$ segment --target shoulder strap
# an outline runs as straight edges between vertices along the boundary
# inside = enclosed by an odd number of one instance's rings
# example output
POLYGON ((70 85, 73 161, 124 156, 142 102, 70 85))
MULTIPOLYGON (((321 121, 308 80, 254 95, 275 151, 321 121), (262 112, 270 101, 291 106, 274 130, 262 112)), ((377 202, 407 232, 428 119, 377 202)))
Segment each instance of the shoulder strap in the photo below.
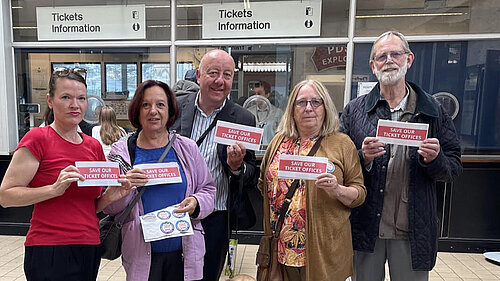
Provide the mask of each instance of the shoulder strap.
MULTIPOLYGON (((298 186, 300 180, 296 178, 292 183, 286 195, 282 206, 280 212, 276 227, 276 230, 274 234, 275 237, 279 237, 280 232, 284 222, 285 215, 288 210, 292 198, 298 186)), ((307 156, 313 156, 317 151, 324 136, 320 136, 314 145, 311 149, 307 156)))
MULTIPOLYGON (((121 228, 125 219, 130 213, 132 209, 147 189, 147 186, 143 186, 140 191, 131 202, 130 202, 125 210, 116 222, 117 226, 121 228)), ((167 146, 158 160, 157 163, 159 163, 163 162, 163 161, 171 147, 176 138, 176 134, 173 134, 173 135, 167 146)))
POLYGON ((211 130, 214 128, 217 122, 220 113, 219 111, 211 123, 210 125, 199 138, 196 142, 197 146, 200 146, 203 141, 211 130))

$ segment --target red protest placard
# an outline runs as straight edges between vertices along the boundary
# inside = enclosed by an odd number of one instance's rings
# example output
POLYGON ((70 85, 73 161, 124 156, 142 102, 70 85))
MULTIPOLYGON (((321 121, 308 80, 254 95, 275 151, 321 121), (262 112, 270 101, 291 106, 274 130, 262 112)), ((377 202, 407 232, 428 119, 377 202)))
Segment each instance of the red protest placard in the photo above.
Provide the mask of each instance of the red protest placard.
POLYGON ((215 142, 228 145, 232 145, 237 141, 241 143, 248 149, 255 150, 259 150, 263 132, 263 128, 258 128, 222 121, 218 121, 217 124, 214 139, 215 142))
POLYGON ((428 129, 428 124, 417 123, 403 122, 394 121, 386 120, 379 120, 378 124, 377 133, 376 135, 380 142, 394 144, 406 145, 411 146, 420 146, 423 140, 427 139, 428 129))
POLYGON ((117 180, 119 177, 119 170, 118 163, 99 161, 79 161, 74 163, 78 169, 80 173, 85 179, 84 181, 78 181, 78 186, 116 186, 120 185, 117 180))

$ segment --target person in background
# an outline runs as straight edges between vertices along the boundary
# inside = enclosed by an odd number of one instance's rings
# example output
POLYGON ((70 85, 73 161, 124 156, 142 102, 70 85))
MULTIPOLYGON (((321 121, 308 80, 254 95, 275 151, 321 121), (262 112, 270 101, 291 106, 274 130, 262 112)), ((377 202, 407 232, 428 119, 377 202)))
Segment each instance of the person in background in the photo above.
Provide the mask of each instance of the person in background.
POLYGON ((102 107, 99 115, 99 125, 92 128, 92 137, 96 138, 101 144, 106 157, 108 155, 111 149, 111 145, 122 137, 126 135, 125 130, 117 124, 116 114, 113 108, 107 105, 102 107))
POLYGON ((192 81, 188 80, 178 80, 172 87, 172 89, 176 95, 176 97, 178 97, 189 94, 194 94, 198 93, 199 89, 199 85, 196 83, 192 81))
POLYGON ((197 84, 198 84, 198 81, 196 73, 198 69, 192 69, 185 72, 184 80, 191 81, 197 84))
MULTIPOLYGON (((255 115, 257 120, 261 120, 267 116, 266 121, 261 125, 264 130, 262 138, 262 144, 265 145, 269 144, 269 143, 274 136, 283 115, 283 111, 279 108, 270 103, 271 107, 266 109, 266 104, 257 102, 257 104, 248 108, 247 108, 251 113, 255 115)), ((263 97, 267 99, 270 97, 271 87, 269 83, 261 80, 255 85, 254 90, 255 94, 263 97)))
POLYGON ((86 180, 75 166, 75 161, 105 161, 105 157, 98 141, 77 131, 78 125, 82 119, 87 105, 87 92, 84 69, 56 68, 50 78, 47 102, 54 120, 46 126, 32 129, 22 138, 18 145, 0 186, 0 204, 4 207, 16 207, 34 205, 30 226, 25 243, 24 269, 27 281, 48 280, 60 281, 71 280, 81 280, 85 281, 96 280, 101 258, 98 219, 96 214, 110 203, 130 193, 133 189, 129 181, 124 176, 119 179, 121 186, 109 187, 102 193, 102 187, 77 187, 77 180, 86 180))
POLYGON ((453 122, 440 104, 431 96, 414 83, 407 82, 405 78, 407 70, 411 67, 415 56, 411 51, 408 43, 403 34, 393 31, 388 31, 379 36, 372 46, 369 63, 373 73, 379 81, 369 94, 354 99, 346 106, 341 116, 341 131, 349 135, 358 149, 369 197, 363 205, 354 209, 351 218, 354 251, 354 281, 380 281, 385 279, 385 264, 387 259, 391 280, 403 280, 407 281, 428 280, 430 270, 436 265, 438 225, 436 194, 436 181, 453 181, 461 173, 460 146, 453 122), (387 120, 429 124, 427 139, 423 140, 419 147, 381 143, 376 136, 378 120, 387 120))
MULTIPOLYGON (((252 226, 255 222, 255 215, 247 194, 247 189, 255 187, 256 176, 255 155, 253 151, 248 150, 239 142, 229 146, 214 143, 215 129, 211 129, 200 143, 199 148, 211 172, 217 187, 214 212, 201 222, 205 231, 205 246, 207 250, 205 257, 204 276, 203 280, 218 281, 221 274, 229 244, 229 238, 228 219, 231 229, 244 229, 252 226), (243 186, 240 192, 240 182, 243 186)), ((182 96, 179 100, 180 116, 172 128, 182 135, 198 141, 216 117, 220 120, 250 126, 255 126, 255 119, 252 114, 227 98, 231 90, 235 66, 233 58, 223 50, 213 50, 206 53, 202 59, 196 73, 200 86, 199 94, 182 96)))
MULTIPOLYGON (((177 135, 171 148, 162 163, 178 163, 182 180, 181 183, 160 184, 148 186, 141 198, 132 209, 122 228, 122 261, 127 277, 127 281, 162 280, 176 281, 191 280, 199 280, 203 278, 203 258, 205 254, 203 228, 200 220, 210 214, 214 208, 215 186, 212 178, 195 142, 188 138, 177 135), (176 213, 188 213, 191 218, 194 234, 180 237, 168 238, 151 242, 145 242, 139 216, 168 207, 179 203, 176 213)), ((128 113, 131 124, 137 128, 137 132, 114 143, 108 158, 113 159, 119 158, 131 166, 147 163, 156 163, 173 136, 168 130, 176 120, 179 112, 175 95, 167 84, 159 81, 147 80, 139 85, 131 102, 128 113)), ((112 215, 120 215, 137 194, 137 190, 128 196, 108 206, 103 212, 112 215)), ((134 185, 141 186, 146 183, 147 177, 143 170, 133 169, 127 172, 127 176, 134 185)))
POLYGON ((262 161, 258 186, 263 198, 264 231, 266 235, 270 235, 276 231, 278 218, 287 192, 294 180, 290 179, 278 178, 278 171, 280 155, 297 155, 306 156, 317 141, 321 141, 318 149, 314 156, 328 158, 327 172, 317 176, 316 180, 300 180, 284 219, 278 241, 278 261, 290 281, 321 280, 334 280, 343 281, 353 273, 352 260, 353 252, 351 240, 351 229, 349 219, 351 208, 359 206, 364 202, 366 195, 361 167, 356 148, 347 135, 338 132, 339 122, 337 111, 327 90, 320 82, 313 80, 305 80, 298 83, 291 92, 285 112, 276 134, 269 145, 262 161))

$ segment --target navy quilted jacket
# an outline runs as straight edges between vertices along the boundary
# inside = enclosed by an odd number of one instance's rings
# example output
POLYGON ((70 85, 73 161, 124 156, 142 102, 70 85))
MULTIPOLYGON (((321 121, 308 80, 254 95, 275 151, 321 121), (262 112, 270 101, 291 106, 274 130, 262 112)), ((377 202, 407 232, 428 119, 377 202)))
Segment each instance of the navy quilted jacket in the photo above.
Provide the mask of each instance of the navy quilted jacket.
MULTIPOLYGON (((455 128, 451 119, 441 106, 435 99, 413 83, 407 83, 417 94, 417 101, 416 110, 411 122, 429 124, 428 138, 438 138, 441 147, 439 154, 433 162, 425 164, 416 147, 410 147, 410 174, 408 200, 408 216, 409 230, 408 234, 411 248, 412 266, 414 270, 421 270, 430 271, 435 265, 437 250, 438 226, 435 185, 436 181, 452 182, 461 173, 462 169, 460 147, 455 128)), ((386 170, 390 155, 389 146, 385 146, 387 153, 374 159, 372 168, 369 172, 363 167, 367 196, 364 204, 351 210, 351 219, 353 243, 354 250, 373 252, 378 234, 383 205, 386 176, 386 170)), ((341 131, 349 135, 357 147, 362 166, 364 161, 361 151, 362 142, 366 136, 376 136, 377 123, 379 119, 391 120, 389 105, 385 100, 380 100, 380 91, 378 83, 369 94, 352 100, 345 108, 341 116, 341 131)))

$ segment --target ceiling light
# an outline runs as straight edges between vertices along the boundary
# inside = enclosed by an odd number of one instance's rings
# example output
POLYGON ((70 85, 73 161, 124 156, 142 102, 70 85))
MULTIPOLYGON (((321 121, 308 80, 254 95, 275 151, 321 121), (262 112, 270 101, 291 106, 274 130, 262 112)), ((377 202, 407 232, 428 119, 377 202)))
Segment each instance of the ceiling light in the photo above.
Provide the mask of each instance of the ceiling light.
POLYGON ((451 12, 449 13, 423 13, 403 14, 392 14, 372 15, 358 15, 355 17, 359 19, 372 18, 386 18, 407 17, 426 17, 447 16, 458 16, 467 15, 467 13, 461 12, 451 12))

